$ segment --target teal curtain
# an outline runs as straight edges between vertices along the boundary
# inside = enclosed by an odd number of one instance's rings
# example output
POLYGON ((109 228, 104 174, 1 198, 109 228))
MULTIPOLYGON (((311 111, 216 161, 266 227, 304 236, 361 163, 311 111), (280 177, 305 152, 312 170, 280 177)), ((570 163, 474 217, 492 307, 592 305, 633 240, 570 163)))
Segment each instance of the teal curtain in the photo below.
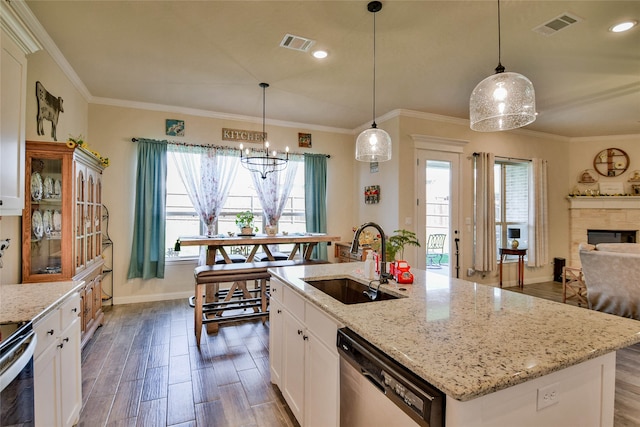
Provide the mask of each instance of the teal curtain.
POLYGON ((136 182, 136 188, 133 239, 130 263, 128 274, 128 279, 139 278, 147 279, 156 278, 164 278, 165 256, 166 188, 167 164, 167 145, 165 141, 138 139, 138 166, 136 182))
MULTIPOLYGON (((306 228, 307 232, 327 233, 327 228, 326 190, 327 170, 327 156, 323 154, 314 154, 304 153, 305 179, 305 196, 306 228)), ((327 243, 320 243, 313 251, 312 257, 318 259, 327 260, 327 243)))

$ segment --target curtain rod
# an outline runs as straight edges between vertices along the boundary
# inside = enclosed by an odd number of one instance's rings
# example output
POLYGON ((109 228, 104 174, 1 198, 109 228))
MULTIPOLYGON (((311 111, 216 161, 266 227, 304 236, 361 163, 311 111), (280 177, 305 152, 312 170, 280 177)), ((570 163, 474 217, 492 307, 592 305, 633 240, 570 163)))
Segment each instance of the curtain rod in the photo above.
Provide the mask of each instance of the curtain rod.
MULTIPOLYGON (((237 148, 228 146, 220 146, 205 144, 201 144, 189 143, 181 141, 157 140, 154 139, 154 141, 167 144, 184 146, 188 146, 204 148, 226 148, 234 150, 241 151, 237 148)), ((288 153, 294 155, 303 155, 306 153, 293 152, 288 153)), ((130 142, 138 142, 140 138, 133 137, 130 142)), ((326 158, 331 158, 331 155, 326 154, 326 158)), ((318 154, 316 153, 307 153, 310 154, 318 154)), ((147 137, 142 139, 148 139, 147 137)))
MULTIPOLYGON (((530 159, 519 158, 509 157, 499 156, 495 156, 495 158, 503 160, 508 160, 527 161, 533 161, 530 159)), ((481 154, 477 152, 474 152, 473 155, 475 157, 479 156, 481 154)))

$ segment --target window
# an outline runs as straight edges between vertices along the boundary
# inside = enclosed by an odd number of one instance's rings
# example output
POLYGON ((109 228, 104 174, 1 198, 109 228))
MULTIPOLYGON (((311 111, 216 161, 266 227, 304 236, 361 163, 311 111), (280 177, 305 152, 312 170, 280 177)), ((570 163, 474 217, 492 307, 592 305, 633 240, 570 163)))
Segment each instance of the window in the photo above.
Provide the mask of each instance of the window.
MULTIPOLYGON (((199 256, 200 246, 183 246, 178 254, 173 252, 175 242, 181 236, 192 236, 205 234, 204 228, 191 203, 172 157, 167 156, 167 212, 166 229, 167 255, 182 258, 199 256)), ((219 234, 238 233, 235 221, 236 214, 243 211, 249 210, 254 213, 257 220, 256 225, 260 231, 264 230, 264 221, 261 206, 253 182, 250 171, 240 166, 237 170, 237 175, 224 207, 218 219, 216 229, 219 234)), ((306 228, 304 190, 304 162, 299 162, 294 186, 289 197, 278 224, 280 232, 285 231, 290 233, 305 232, 306 228)), ((287 246, 281 245, 279 250, 284 251, 288 250, 287 246)))
POLYGON ((494 167, 495 201, 496 248, 511 247, 511 241, 508 237, 508 229, 520 229, 520 235, 518 248, 528 248, 528 242, 529 194, 529 184, 530 162, 496 161, 494 167))

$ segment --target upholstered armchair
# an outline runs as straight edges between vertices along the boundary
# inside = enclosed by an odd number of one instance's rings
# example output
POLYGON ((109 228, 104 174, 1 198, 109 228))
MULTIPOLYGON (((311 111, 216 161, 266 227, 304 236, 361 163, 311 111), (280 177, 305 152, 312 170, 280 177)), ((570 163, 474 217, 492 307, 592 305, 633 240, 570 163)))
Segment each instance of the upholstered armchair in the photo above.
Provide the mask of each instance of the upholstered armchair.
POLYGON ((624 243, 601 243, 596 246, 582 243, 579 252, 587 293, 587 300, 590 309, 640 320, 640 244, 624 243))

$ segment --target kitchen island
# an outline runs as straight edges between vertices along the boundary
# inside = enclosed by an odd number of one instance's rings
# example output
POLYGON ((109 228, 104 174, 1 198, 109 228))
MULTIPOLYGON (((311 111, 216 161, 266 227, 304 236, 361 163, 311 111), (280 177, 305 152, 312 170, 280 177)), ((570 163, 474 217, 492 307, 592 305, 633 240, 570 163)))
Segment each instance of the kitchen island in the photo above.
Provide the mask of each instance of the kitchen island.
POLYGON ((413 285, 382 284, 381 290, 405 297, 399 299, 351 305, 345 305, 307 284, 305 280, 348 276, 363 281, 360 273, 364 263, 350 263, 319 266, 289 267, 269 270, 274 278, 335 320, 339 326, 346 326, 414 373, 446 394, 446 426, 491 425, 555 425, 611 426, 613 422, 613 406, 615 387, 615 351, 640 341, 640 322, 563 304, 419 270, 413 270, 415 278, 413 285), (549 390, 550 405, 544 404, 545 390, 549 390))

